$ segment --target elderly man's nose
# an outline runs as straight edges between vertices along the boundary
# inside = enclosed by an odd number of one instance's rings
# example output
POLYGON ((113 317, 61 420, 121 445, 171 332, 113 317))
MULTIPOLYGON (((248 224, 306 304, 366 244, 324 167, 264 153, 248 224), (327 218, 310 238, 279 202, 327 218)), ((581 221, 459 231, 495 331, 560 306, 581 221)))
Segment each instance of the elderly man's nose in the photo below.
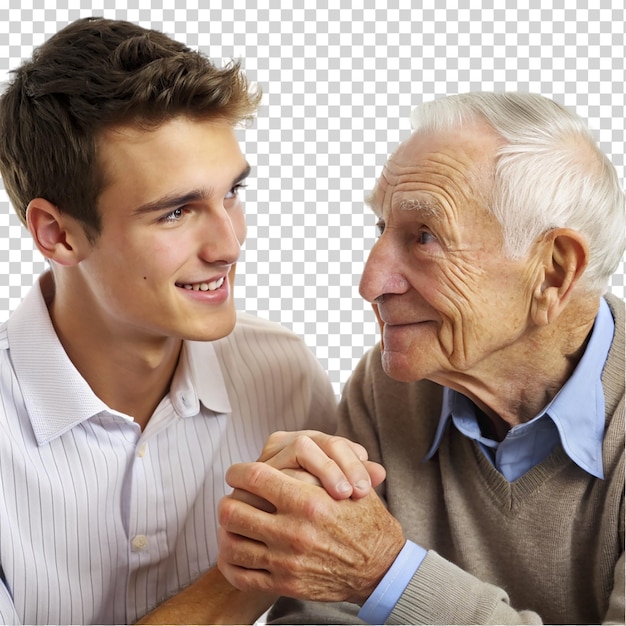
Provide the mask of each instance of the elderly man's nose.
POLYGON ((391 246, 383 244, 382 238, 373 246, 367 261, 361 278, 359 290, 362 297, 370 303, 380 303, 385 294, 402 294, 408 289, 408 282, 402 272, 401 261, 391 246))

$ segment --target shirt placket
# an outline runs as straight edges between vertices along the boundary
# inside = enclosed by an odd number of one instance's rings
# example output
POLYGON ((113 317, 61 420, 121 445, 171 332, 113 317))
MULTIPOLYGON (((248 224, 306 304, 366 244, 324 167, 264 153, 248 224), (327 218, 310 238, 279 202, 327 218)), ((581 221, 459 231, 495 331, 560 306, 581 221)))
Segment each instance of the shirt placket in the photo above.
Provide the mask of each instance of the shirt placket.
MULTIPOLYGON (((167 532, 168 525, 166 514, 169 495, 164 487, 163 473, 167 472, 166 461, 158 451, 159 432, 151 432, 148 436, 142 435, 138 440, 132 462, 132 475, 129 493, 129 520, 128 533, 129 579, 127 594, 128 619, 135 619, 153 608, 156 602, 166 594, 167 576, 167 557, 169 550, 167 532)), ((164 400, 153 417, 161 421, 165 416, 156 413, 168 413, 171 420, 173 409, 169 400, 164 400)))

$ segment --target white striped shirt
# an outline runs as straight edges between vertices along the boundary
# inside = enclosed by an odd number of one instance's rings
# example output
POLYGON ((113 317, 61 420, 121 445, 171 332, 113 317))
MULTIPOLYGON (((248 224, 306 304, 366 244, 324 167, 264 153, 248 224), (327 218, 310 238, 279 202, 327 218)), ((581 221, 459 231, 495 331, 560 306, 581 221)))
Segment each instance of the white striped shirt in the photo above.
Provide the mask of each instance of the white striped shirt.
POLYGON ((216 342, 186 342, 169 393, 160 403, 143 432, 129 417, 108 408, 94 393, 67 357, 53 329, 40 289, 37 284, 0 330, 0 563, 4 585, 0 584, 0 618, 4 623, 47 624, 131 623, 186 586, 217 561, 216 503, 228 490, 223 474, 232 463, 256 459, 270 432, 308 427, 333 432, 336 402, 332 387, 322 368, 300 339, 281 326, 241 313, 233 334, 216 342))

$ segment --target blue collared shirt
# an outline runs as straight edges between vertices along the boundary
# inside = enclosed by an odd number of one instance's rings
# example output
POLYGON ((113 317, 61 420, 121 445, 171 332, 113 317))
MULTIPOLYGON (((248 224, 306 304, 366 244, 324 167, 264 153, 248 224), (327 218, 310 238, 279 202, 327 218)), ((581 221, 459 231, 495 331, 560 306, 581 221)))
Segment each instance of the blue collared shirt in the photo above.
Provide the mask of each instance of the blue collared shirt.
MULTIPOLYGON (((601 377, 614 334, 614 321, 607 303, 602 299, 587 347, 572 375, 550 403, 533 419, 510 430, 502 442, 492 440, 481 433, 474 404, 460 393, 444 387, 441 416, 435 437, 426 459, 432 458, 441 443, 444 433, 450 422, 465 436, 476 441, 485 455, 511 483, 543 461, 559 443, 573 462, 590 474, 600 479, 604 477, 602 462, 602 450, 605 416, 604 395, 601 382, 601 377)), ((370 623, 384 623, 426 555, 426 550, 408 540, 393 565, 360 610, 359 617, 370 623)))

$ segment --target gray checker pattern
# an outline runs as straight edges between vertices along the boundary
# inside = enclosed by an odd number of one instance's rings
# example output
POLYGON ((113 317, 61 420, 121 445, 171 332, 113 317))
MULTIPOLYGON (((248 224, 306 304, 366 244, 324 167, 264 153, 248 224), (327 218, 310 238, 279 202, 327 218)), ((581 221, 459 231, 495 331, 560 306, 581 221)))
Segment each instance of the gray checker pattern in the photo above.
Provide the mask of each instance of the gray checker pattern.
MULTIPOLYGON (((624 181, 624 104, 625 12, 622 3, 597 0, 588 8, 564 8, 578 4, 560 0, 550 3, 529 0, 513 3, 426 0, 400 10, 398 1, 386 3, 344 2, 293 3, 264 0, 255 2, 147 0, 7 0, 0 9, 0 81, 41 42, 69 22, 89 14, 129 20, 164 31, 205 52, 218 63, 241 57, 249 78, 263 86, 264 98, 257 122, 239 133, 243 149, 254 169, 245 196, 249 233, 240 268, 236 296, 240 308, 283 323, 304 338, 328 371, 338 395, 359 357, 378 339, 373 314, 357 293, 360 274, 375 235, 374 220, 363 203, 390 151, 410 133, 409 114, 414 105, 437 96, 474 90, 515 90, 540 92, 573 108, 588 121, 624 181)), ((0 322, 7 318, 45 266, 0 190, 0 322)), ((623 261, 612 281, 612 291, 623 297, 626 266, 623 261)))

